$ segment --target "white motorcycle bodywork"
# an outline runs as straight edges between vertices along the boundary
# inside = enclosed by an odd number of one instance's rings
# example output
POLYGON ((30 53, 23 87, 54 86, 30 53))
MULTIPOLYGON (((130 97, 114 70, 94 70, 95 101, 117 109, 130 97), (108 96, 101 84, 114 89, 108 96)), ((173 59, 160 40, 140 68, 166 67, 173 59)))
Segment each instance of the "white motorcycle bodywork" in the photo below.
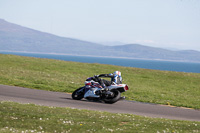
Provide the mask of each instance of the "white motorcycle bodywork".
MULTIPOLYGON (((84 97, 85 98, 99 98, 100 96, 95 94, 95 92, 100 90, 103 89, 98 82, 90 81, 85 81, 86 88, 89 89, 85 92, 84 97)), ((124 90, 125 91, 126 91, 125 87, 128 85, 125 84, 113 84, 110 86, 108 86, 109 91, 110 90, 118 88, 123 88, 124 90)))

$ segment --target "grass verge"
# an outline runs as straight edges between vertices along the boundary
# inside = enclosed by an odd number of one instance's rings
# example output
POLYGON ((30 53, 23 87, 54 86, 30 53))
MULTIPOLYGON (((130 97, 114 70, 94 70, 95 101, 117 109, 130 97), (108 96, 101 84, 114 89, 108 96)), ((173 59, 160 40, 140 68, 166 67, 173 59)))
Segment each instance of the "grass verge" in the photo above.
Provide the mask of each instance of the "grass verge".
POLYGON ((84 85, 85 78, 95 75, 105 73, 110 73, 118 70, 122 72, 123 82, 129 85, 130 90, 123 94, 125 96, 130 100, 134 100, 143 102, 147 102, 160 104, 164 104, 200 109, 200 73, 189 73, 177 72, 143 69, 110 65, 108 65, 93 63, 83 63, 63 61, 57 60, 26 57, 12 55, 8 55, 0 54, 0 84, 18 86, 36 89, 65 92, 72 92, 76 89, 84 85))
POLYGON ((104 112, 93 111, 73 109, 68 108, 52 107, 40 106, 32 104, 21 104, 10 102, 0 102, 0 133, 17 132, 25 133, 28 132, 41 132, 39 133, 46 132, 80 132, 82 133, 87 132, 116 132, 114 133, 128 132, 132 133, 137 132, 146 132, 150 133, 161 132, 193 132, 200 132, 200 122, 183 121, 162 119, 156 118, 150 118, 128 114, 120 114, 104 112))

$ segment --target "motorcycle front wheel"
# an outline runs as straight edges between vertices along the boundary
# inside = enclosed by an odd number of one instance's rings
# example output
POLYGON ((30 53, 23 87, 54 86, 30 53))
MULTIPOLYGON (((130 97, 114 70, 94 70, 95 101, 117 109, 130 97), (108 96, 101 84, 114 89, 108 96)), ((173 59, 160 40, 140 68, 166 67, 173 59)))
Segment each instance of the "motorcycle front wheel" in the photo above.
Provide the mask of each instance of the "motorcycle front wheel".
POLYGON ((110 91, 114 94, 113 95, 112 97, 108 97, 104 99, 104 102, 107 103, 111 104, 116 102, 120 99, 121 95, 121 93, 117 90, 112 90, 110 91))
POLYGON ((79 89, 75 90, 72 94, 72 98, 76 100, 81 100, 84 96, 84 87, 80 87, 79 89))

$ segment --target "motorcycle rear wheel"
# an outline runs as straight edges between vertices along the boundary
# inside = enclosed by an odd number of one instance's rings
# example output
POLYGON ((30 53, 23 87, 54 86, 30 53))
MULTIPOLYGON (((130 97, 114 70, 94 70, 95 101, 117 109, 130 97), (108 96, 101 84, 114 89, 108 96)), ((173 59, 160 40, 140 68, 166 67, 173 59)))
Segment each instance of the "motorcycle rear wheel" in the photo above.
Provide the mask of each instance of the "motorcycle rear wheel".
POLYGON ((72 93, 72 97, 74 100, 81 100, 84 97, 84 90, 83 87, 80 87, 79 89, 76 90, 72 93), (82 88, 83 90, 81 90, 82 88), (81 91, 80 90, 81 90, 81 91))
POLYGON ((107 103, 111 104, 116 102, 120 99, 121 95, 121 93, 117 90, 111 90, 111 93, 112 91, 114 95, 115 96, 106 98, 103 100, 106 104, 107 103))

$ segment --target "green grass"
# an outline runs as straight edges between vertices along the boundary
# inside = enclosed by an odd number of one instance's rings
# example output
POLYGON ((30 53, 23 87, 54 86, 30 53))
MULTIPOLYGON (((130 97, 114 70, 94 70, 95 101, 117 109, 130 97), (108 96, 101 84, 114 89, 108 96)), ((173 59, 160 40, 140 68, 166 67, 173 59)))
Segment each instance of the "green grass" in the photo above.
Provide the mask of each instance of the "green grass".
POLYGON ((85 78, 95 75, 105 73, 110 73, 118 70, 122 72, 123 82, 129 85, 130 90, 122 94, 127 97, 127 99, 131 100, 161 104, 168 104, 178 106, 200 109, 200 73, 191 73, 175 72, 154 70, 125 67, 111 65, 83 63, 62 61, 58 60, 44 59, 35 58, 18 56, 12 55, 6 55, 0 54, 0 84, 18 86, 36 89, 65 92, 72 92, 76 89, 84 85, 85 78))
POLYGON ((171 120, 155 118, 150 118, 128 114, 120 114, 104 112, 93 111, 73 109, 68 108, 50 107, 41 106, 30 104, 21 104, 9 102, 0 102, 0 133, 16 132, 23 133, 32 132, 36 132, 40 133, 45 132, 59 132, 59 133, 63 132, 82 133, 86 132, 90 133, 94 132, 101 133, 103 132, 108 133, 112 132, 117 133, 125 132, 130 133, 146 132, 150 133, 167 132, 181 132, 185 133, 200 132, 200 122, 185 121, 171 120))

